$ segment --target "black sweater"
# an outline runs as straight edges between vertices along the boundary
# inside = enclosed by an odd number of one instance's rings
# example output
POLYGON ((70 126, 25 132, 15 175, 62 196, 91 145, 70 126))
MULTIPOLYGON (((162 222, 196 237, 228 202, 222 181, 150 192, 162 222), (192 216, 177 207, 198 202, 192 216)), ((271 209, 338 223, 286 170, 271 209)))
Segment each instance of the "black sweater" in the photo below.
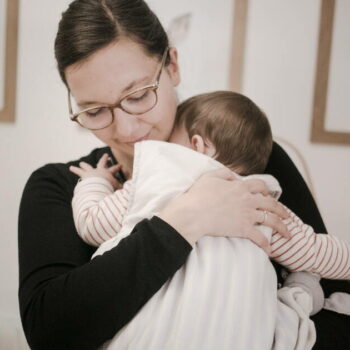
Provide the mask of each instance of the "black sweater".
MULTIPOLYGON (((25 187, 20 207, 19 222, 19 268, 20 276, 19 299, 22 322, 28 342, 33 350, 87 350, 94 349, 115 335, 183 264, 191 250, 191 246, 187 242, 177 231, 157 217, 138 223, 129 237, 122 240, 118 246, 91 261, 95 248, 87 245, 77 235, 73 221, 71 203, 74 188, 78 178, 68 170, 69 166, 84 161, 95 166, 103 153, 108 152, 112 156, 109 148, 95 149, 91 154, 76 161, 65 164, 49 164, 39 169, 32 174, 25 187)), ((313 226, 316 232, 326 232, 325 227, 314 201, 306 185, 294 165, 282 149, 275 143, 266 172, 275 176, 279 181, 284 191, 281 200, 305 222, 313 226)))

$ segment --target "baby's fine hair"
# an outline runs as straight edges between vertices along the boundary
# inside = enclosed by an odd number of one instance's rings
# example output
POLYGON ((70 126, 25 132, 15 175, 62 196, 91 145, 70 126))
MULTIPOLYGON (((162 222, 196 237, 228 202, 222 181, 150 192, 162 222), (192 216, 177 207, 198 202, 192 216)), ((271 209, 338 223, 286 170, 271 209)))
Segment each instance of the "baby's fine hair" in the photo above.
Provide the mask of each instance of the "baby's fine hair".
POLYGON ((211 142, 216 150, 215 159, 228 167, 233 168, 242 175, 247 175, 255 173, 263 173, 266 167, 272 148, 272 134, 269 122, 265 114, 255 103, 245 96, 231 91, 217 91, 198 95, 187 99, 178 106, 176 120, 176 126, 184 126, 189 135, 190 139, 196 134, 201 136, 207 141, 211 142))

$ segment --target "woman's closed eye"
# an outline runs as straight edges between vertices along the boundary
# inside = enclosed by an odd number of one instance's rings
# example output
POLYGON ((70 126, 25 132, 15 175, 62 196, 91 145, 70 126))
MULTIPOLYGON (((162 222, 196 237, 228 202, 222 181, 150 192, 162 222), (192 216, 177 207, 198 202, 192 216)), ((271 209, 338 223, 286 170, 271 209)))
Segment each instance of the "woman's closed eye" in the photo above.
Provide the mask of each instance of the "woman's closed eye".
POLYGON ((108 112, 108 108, 104 107, 99 107, 101 108, 96 108, 89 110, 85 111, 84 113, 87 117, 91 118, 95 118, 101 116, 105 113, 108 112))
POLYGON ((150 93, 150 92, 147 88, 147 90, 140 91, 133 94, 126 98, 126 102, 131 104, 132 103, 137 103, 142 101, 148 97, 150 93))

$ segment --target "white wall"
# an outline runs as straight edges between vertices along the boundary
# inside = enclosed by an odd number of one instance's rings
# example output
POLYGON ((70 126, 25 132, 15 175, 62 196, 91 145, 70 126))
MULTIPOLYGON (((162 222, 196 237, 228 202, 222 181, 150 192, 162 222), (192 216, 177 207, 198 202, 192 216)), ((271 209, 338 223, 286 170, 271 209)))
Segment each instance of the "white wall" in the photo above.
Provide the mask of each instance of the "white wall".
MULTIPOLYGON (((244 92, 259 104, 269 115, 275 134, 285 138, 298 146, 309 165, 319 205, 329 231, 350 241, 348 206, 347 200, 350 195, 350 147, 311 144, 309 140, 319 16, 319 1, 251 0, 244 85, 244 92)), ((0 224, 2 228, 0 251, 0 315, 17 313, 17 219, 20 196, 27 178, 34 169, 48 162, 68 161, 88 152, 100 143, 86 132, 79 130, 68 120, 65 90, 56 71, 53 53, 53 42, 60 14, 70 1, 31 0, 20 2, 20 15, 17 106, 16 124, 0 124, 0 157, 2 166, 0 174, 0 224)), ((179 0, 175 2, 168 0, 149 0, 167 28, 173 17, 193 11, 189 34, 179 45, 183 82, 179 92, 181 98, 209 90, 228 88, 229 56, 233 0, 179 0)))
MULTIPOLYGON (((330 232, 350 241, 348 206, 347 199, 350 194, 350 146, 345 146, 310 143, 310 132, 316 62, 321 1, 261 0, 248 0, 248 19, 243 86, 243 92, 255 101, 269 116, 275 136, 285 139, 295 145, 306 161, 310 172, 316 198, 327 228, 330 232)), ((169 1, 154 0, 149 2, 161 18, 167 28, 173 18, 191 11, 192 15, 188 37, 179 43, 180 60, 183 74, 183 81, 179 90, 181 99, 208 90, 228 88, 229 56, 233 8, 233 0, 208 1, 194 0, 180 0, 173 4, 169 1)), ((348 126, 350 121, 346 97, 337 104, 336 111, 344 116, 348 126)), ((343 18, 348 19, 350 14, 347 0, 337 0, 338 10, 345 12, 343 18)), ((349 62, 350 56, 350 45, 343 45, 341 53, 344 61, 349 62)), ((304 170, 294 150, 285 146, 303 174, 304 170)), ((350 30, 350 22, 342 20, 342 27, 346 22, 348 33, 350 30)), ((336 10, 335 19, 335 29, 340 18, 336 10)))
POLYGON ((18 311, 17 294, 18 283, 17 244, 17 225, 18 209, 22 191, 26 181, 32 171, 46 163, 55 161, 67 161, 87 153, 100 143, 86 132, 82 132, 69 121, 66 100, 66 93, 56 70, 53 49, 53 44, 59 18, 61 13, 70 1, 58 1, 33 0, 20 2, 18 68, 17 91, 17 109, 16 120, 14 124, 0 123, 0 158, 1 162, 0 183, 0 225, 1 229, 0 260, 0 318, 10 318, 18 311))
MULTIPOLYGON (((249 19, 247 40, 246 67, 244 77, 244 92, 254 100, 265 110, 271 121, 274 133, 290 141, 300 149, 310 168, 311 176, 314 183, 317 201, 329 232, 330 232, 350 241, 348 203, 347 199, 350 194, 350 145, 344 146, 310 143, 310 132, 313 98, 320 11, 320 1, 287 1, 267 0, 263 1, 251 0, 248 15, 249 19)), ((337 110, 349 119, 347 100, 343 99, 337 110)), ((343 54, 350 59, 350 49, 349 44, 343 54)), ((348 31, 350 27, 350 22, 347 20, 348 31)), ((337 4, 345 0, 338 0, 337 4)))

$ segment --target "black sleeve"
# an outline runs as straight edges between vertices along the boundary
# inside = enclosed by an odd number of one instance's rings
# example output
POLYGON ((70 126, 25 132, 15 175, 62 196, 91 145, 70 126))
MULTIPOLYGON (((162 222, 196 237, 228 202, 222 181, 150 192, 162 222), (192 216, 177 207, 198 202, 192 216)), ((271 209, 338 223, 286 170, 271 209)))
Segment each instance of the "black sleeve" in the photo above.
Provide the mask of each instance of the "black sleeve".
MULTIPOLYGON (((280 183, 282 190, 280 201, 288 207, 306 223, 313 227, 316 232, 326 233, 326 229, 316 204, 307 186, 300 173, 286 152, 274 141, 272 150, 265 172, 274 176, 280 183)), ((283 284, 281 273, 282 266, 276 262, 272 261, 276 271, 279 283, 283 284)))
MULTIPOLYGON (((280 183, 283 193, 280 200, 295 213, 306 223, 312 226, 317 233, 327 233, 326 228, 316 204, 306 184, 298 170, 284 150, 278 144, 274 143, 273 148, 268 165, 265 172, 274 175, 280 183)), ((340 314, 322 309, 318 314, 312 317, 315 324, 317 336, 316 343, 313 348, 315 350, 323 350, 330 349, 339 350, 348 349, 350 346, 350 316, 340 314)), ((350 281, 330 280, 321 279, 321 285, 327 298, 332 293, 337 291, 350 293, 350 281)), ((278 276, 280 282, 282 282, 280 273, 281 265, 274 263, 278 276)))
MULTIPOLYGON (((310 191, 298 170, 292 161, 283 149, 276 143, 274 143, 272 152, 265 172, 274 175, 280 183, 283 192, 280 200, 283 203, 299 216, 305 223, 313 227, 316 233, 327 233, 327 231, 319 211, 310 191)), ((322 280, 321 283, 327 298, 332 292, 340 291, 350 293, 350 285, 347 281, 331 280, 322 280)), ((274 264, 278 272, 280 268, 278 264, 274 264)))
POLYGON ((118 330, 124 326, 153 295, 184 263, 191 249, 187 241, 170 226, 157 217, 143 221, 136 226, 131 235, 121 241, 119 245, 103 255, 90 261, 94 248, 87 245, 78 237, 73 223, 71 204, 71 194, 56 168, 49 165, 33 173, 26 186, 21 200, 19 219, 19 262, 20 276, 19 299, 21 316, 24 330, 29 344, 33 350, 46 350, 95 349, 105 341, 113 337, 118 330))
POLYGON ((292 161, 283 149, 276 143, 274 143, 271 155, 265 172, 273 175, 280 183, 282 190, 280 201, 284 204, 300 217, 302 221, 314 228, 315 232, 322 233, 327 233, 325 226, 319 211, 310 191, 300 173, 292 161))

